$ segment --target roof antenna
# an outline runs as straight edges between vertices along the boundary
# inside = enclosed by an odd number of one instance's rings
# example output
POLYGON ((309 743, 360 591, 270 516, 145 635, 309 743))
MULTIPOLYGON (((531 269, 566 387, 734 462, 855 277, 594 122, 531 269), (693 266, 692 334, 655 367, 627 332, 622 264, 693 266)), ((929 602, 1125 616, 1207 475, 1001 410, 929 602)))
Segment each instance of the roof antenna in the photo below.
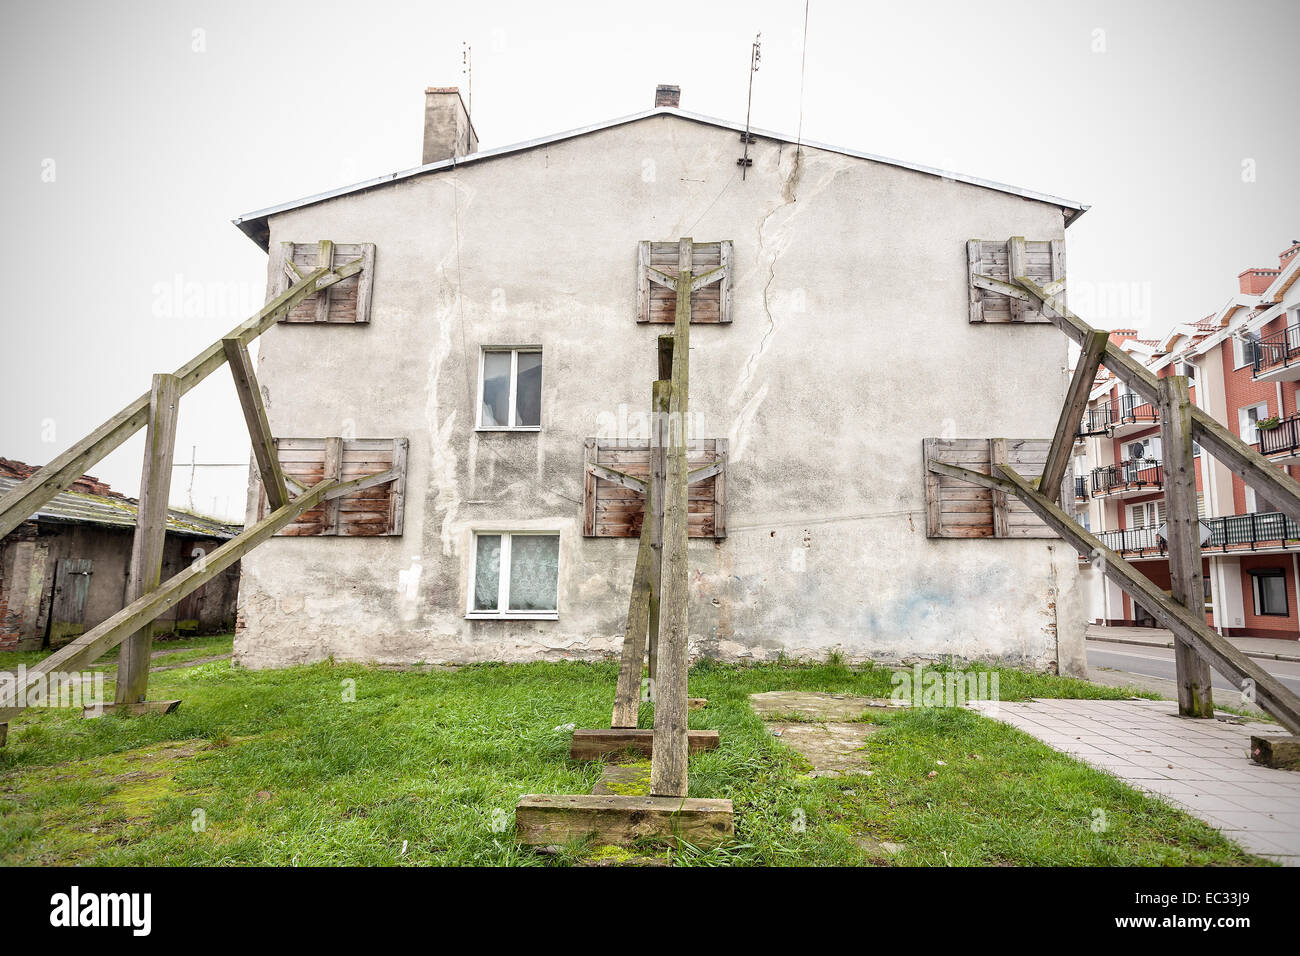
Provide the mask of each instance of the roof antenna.
POLYGON ((466 41, 462 41, 462 73, 466 78, 466 86, 467 90, 466 101, 466 113, 472 118, 472 48, 466 41))
POLYGON ((761 32, 756 35, 751 48, 751 62, 745 131, 741 135, 741 140, 744 145, 744 155, 736 162, 742 169, 742 180, 746 179, 746 172, 753 162, 748 156, 748 146, 756 140, 750 132, 750 117, 752 106, 753 75, 758 71, 761 58, 761 32))

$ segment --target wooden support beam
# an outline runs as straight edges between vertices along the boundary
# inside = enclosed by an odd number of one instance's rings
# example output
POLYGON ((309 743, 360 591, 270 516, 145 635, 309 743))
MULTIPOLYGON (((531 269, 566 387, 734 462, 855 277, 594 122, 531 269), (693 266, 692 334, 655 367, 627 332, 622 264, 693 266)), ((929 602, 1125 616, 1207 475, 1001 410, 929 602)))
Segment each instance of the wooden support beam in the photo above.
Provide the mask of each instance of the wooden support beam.
POLYGON ((662 566, 668 442, 670 429, 669 410, 671 399, 671 380, 657 380, 653 387, 653 404, 654 414, 651 425, 650 450, 650 490, 645 518, 651 525, 651 551, 650 612, 648 630, 648 659, 650 700, 655 700, 658 671, 657 657, 662 603, 662 566))
POLYGON ((1255 762, 1268 767, 1293 771, 1300 770, 1300 736, 1251 736, 1251 756, 1255 762))
MULTIPOLYGON (((1025 241, 1024 237, 1013 237, 1008 240, 1007 246, 1009 275, 1013 282, 1019 277, 1027 275, 1027 261, 1025 241)), ((1011 321, 1016 322, 1023 321, 1026 310, 1026 302, 1015 296, 1009 299, 1011 321)))
MULTIPOLYGON (((621 652, 621 657, 611 724, 615 728, 637 728, 640 701, 641 679, 645 655, 652 595, 653 529, 653 497, 648 482, 641 483, 646 494, 639 543, 621 652)), ((654 428, 654 411, 657 388, 652 395, 652 431, 654 428)))
MULTIPOLYGON (((332 270, 334 254, 334 243, 329 240, 321 240, 319 244, 317 266, 332 270)), ((330 299, 329 289, 323 291, 318 295, 316 319, 317 322, 328 322, 330 299)))
MULTIPOLYGON (((342 469, 343 441, 340 436, 332 436, 325 439, 323 466, 323 474, 325 478, 341 479, 342 469)), ((338 535, 340 506, 338 499, 322 498, 322 535, 338 535)))
MULTIPOLYGON (((1190 417, 1191 404, 1187 379, 1181 375, 1160 379, 1160 429, 1164 471, 1164 491, 1172 600, 1204 619, 1201 542, 1196 485, 1196 467, 1190 417)), ((1214 718, 1210 665, 1197 652, 1189 640, 1175 633, 1175 659, 1179 712, 1182 717, 1214 718)))
MULTIPOLYGON (((1008 519, 1008 499, 1006 493, 996 489, 992 491, 991 500, 993 535, 997 538, 1004 538, 1008 537, 1009 524, 1008 519)), ((1005 464, 1008 460, 1007 440, 1000 437, 988 440, 990 466, 990 470, 994 470, 1001 464, 1005 464)))
MULTIPOLYGON (((56 495, 67 488, 90 468, 146 424, 151 393, 146 392, 82 439, 0 497, 0 537, 5 536, 56 495)), ((323 268, 313 270, 228 334, 246 343, 257 337, 300 301, 362 270, 364 260, 356 260, 333 271, 323 268)), ((180 379, 182 395, 226 362, 223 344, 218 340, 175 371, 175 376, 180 379)))
POLYGON ((692 277, 690 285, 691 292, 698 291, 703 288, 714 283, 719 282, 723 279, 726 273, 726 267, 720 266, 708 271, 692 277))
MULTIPOLYGON (((1276 508, 1295 521, 1300 522, 1300 483, 1240 439, 1201 408, 1193 407, 1191 414, 1193 436, 1205 450, 1228 466, 1276 508)), ((1014 280, 1039 302, 1041 312, 1063 332, 1082 347, 1086 344, 1088 334, 1097 331, 1066 307, 1061 301, 1032 280, 1022 276, 1014 280)), ((1108 342, 1102 364, 1151 404, 1159 405, 1158 379, 1138 361, 1112 343, 1108 342)))
POLYGON ((708 465, 689 471, 687 477, 688 484, 694 484, 704 481, 721 473, 725 468, 725 460, 721 458, 720 459, 708 465))
POLYGON ((986 475, 955 466, 932 463, 931 470, 990 488, 999 488, 1016 495, 1042 520, 1082 555, 1099 561, 1103 572, 1136 602, 1148 610, 1159 624, 1191 643, 1197 652, 1208 659, 1211 666, 1242 688, 1251 687, 1257 703, 1291 731, 1300 733, 1300 698, 1252 659, 1206 625, 1203 610, 1193 611, 1175 602, 1140 571, 1075 522, 1057 505, 1049 501, 1008 465, 999 466, 1002 477, 986 475))
POLYGON ((284 477, 249 353, 244 343, 236 337, 226 337, 221 341, 233 378, 250 437, 255 458, 271 510, 276 510, 288 502, 289 497, 284 477))
POLYGON ((589 463, 587 467, 589 472, 597 477, 644 495, 647 490, 647 481, 617 470, 595 463, 589 463))
MULTIPOLYGON (((600 760, 612 755, 630 752, 649 757, 653 753, 653 729, 613 728, 599 729, 578 729, 574 731, 569 758, 576 760, 600 760)), ((687 736, 688 752, 692 754, 715 749, 719 746, 720 736, 718 730, 690 730, 687 736)))
POLYGON ((599 844, 624 845, 646 841, 690 844, 694 846, 712 846, 729 840, 734 836, 733 809, 731 800, 609 795, 529 795, 521 797, 516 807, 516 833, 518 842, 526 845, 545 846, 591 840, 599 844))
POLYGON ((673 363, 668 417, 679 426, 669 429, 665 499, 663 577, 660 632, 658 644, 654 725, 655 744, 652 757, 651 792, 655 796, 685 798, 687 791, 688 736, 688 559, 687 524, 688 508, 687 463, 685 426, 689 406, 690 290, 693 244, 689 237, 679 241, 679 270, 676 300, 673 363))
POLYGON ((1058 501, 1071 452, 1097 371, 1109 340, 1109 333, 1103 330, 1095 330, 1087 336, 1070 383, 1038 487, 1053 502, 1058 501))
POLYGON ((183 702, 178 699, 162 700, 123 703, 117 702, 86 707, 83 712, 83 716, 87 719, 96 719, 103 716, 121 712, 133 716, 140 716, 150 714, 158 714, 163 715, 175 712, 183 702))
MULTIPOLYGON (((160 583, 166 537, 170 489, 181 388, 179 379, 175 375, 157 374, 153 378, 136 523, 126 588, 126 600, 128 604, 155 590, 160 583)), ((153 633, 153 624, 147 623, 123 642, 119 659, 115 695, 116 702, 122 704, 143 702, 146 698, 153 633)))
POLYGON ((219 574, 249 551, 317 505, 328 492, 337 488, 348 490, 363 479, 343 483, 327 478, 279 510, 274 512, 206 556, 205 562, 193 564, 60 649, 26 670, 26 678, 21 686, 0 684, 0 722, 5 722, 22 712, 17 703, 25 700, 29 688, 55 671, 76 671, 91 663, 179 600, 219 574))

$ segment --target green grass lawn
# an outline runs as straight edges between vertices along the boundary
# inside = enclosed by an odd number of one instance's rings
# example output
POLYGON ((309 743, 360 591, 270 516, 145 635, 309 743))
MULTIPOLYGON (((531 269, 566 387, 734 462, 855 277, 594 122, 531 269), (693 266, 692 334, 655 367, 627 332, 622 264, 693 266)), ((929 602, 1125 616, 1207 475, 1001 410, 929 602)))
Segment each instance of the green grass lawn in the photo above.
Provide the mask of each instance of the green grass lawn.
MULTIPOLYGON (((153 674, 150 697, 185 700, 174 715, 86 720, 65 711, 29 711, 10 725, 9 746, 0 750, 0 861, 8 864, 321 865, 345 864, 564 865, 591 853, 572 846, 550 857, 513 844, 513 806, 523 793, 588 793, 602 767, 568 760, 569 726, 608 727, 616 670, 613 664, 551 663, 476 666, 424 674, 328 664, 252 673, 218 661, 153 674)), ((691 694, 709 698, 708 707, 691 713, 691 726, 721 731, 722 747, 691 759, 691 796, 731 798, 737 815, 735 843, 705 852, 685 848, 670 855, 676 865, 1237 865, 1259 863, 1205 825, 1004 725, 963 710, 930 708, 878 716, 884 726, 868 739, 872 776, 808 779, 801 758, 768 731, 746 702, 749 693, 790 688, 889 696, 891 671, 827 665, 734 667, 703 663, 692 670, 691 694), (883 854, 876 840, 902 844, 896 855, 883 854), (1108 825, 1094 833, 1099 810, 1108 825)), ((1001 670, 1001 699, 1047 696, 1121 697, 1129 693, 1069 679, 1001 670)), ((197 659, 229 651, 228 638, 184 641, 174 660, 197 659)), ((20 657, 0 657, 0 667, 15 667, 20 657)))

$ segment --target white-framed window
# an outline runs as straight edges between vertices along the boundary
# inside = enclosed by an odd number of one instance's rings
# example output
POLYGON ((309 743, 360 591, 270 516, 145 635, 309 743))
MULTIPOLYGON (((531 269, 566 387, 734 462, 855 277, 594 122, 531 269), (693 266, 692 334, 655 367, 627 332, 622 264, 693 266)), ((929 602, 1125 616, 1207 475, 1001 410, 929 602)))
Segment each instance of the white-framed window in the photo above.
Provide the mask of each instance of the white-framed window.
POLYGON ((1239 409, 1239 429, 1242 440, 1248 444, 1258 443, 1260 439, 1259 432, 1256 423, 1269 417, 1267 402, 1253 405, 1239 409))
POLYGON ((1252 577, 1254 597, 1254 610, 1256 615, 1265 616, 1289 616, 1289 608, 1287 576, 1283 568, 1268 568, 1266 569, 1254 569, 1248 572, 1252 577))
POLYGON ((558 619, 559 532, 553 531, 529 531, 525 532, 481 531, 474 534, 467 617, 478 619, 558 619))
POLYGON ((481 352, 478 397, 478 416, 476 426, 478 430, 509 430, 532 431, 540 430, 540 415, 542 368, 542 349, 535 347, 485 347, 481 352))
POLYGON ((1127 527, 1131 529, 1144 527, 1151 528, 1159 527, 1165 520, 1165 503, 1163 498, 1151 501, 1127 505, 1127 527))
POLYGON ((1243 332, 1232 337, 1233 345, 1234 368, 1238 369, 1254 363, 1255 351, 1253 345, 1259 341, 1259 334, 1251 332, 1243 332))
POLYGON ((1258 511, 1258 505, 1255 490, 1249 486, 1245 486, 1245 492, 1244 496, 1245 504, 1245 513, 1250 514, 1254 513, 1258 511))

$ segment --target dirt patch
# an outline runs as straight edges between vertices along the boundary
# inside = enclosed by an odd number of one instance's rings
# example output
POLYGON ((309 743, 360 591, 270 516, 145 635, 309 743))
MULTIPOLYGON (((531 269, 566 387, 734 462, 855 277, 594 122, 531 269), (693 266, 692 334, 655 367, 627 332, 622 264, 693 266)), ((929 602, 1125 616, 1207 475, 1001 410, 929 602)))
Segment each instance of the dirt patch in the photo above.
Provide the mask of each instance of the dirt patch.
POLYGON ((884 698, 873 698, 844 694, 795 691, 772 691, 750 695, 751 705, 757 713, 767 719, 793 715, 820 721, 849 721, 858 720, 871 713, 895 712, 903 705, 884 698))
POLYGON ((874 725, 863 723, 808 723, 772 722, 767 725, 772 733, 803 756, 812 767, 810 777, 835 777, 869 773, 869 764, 864 747, 868 736, 879 728, 874 725))

